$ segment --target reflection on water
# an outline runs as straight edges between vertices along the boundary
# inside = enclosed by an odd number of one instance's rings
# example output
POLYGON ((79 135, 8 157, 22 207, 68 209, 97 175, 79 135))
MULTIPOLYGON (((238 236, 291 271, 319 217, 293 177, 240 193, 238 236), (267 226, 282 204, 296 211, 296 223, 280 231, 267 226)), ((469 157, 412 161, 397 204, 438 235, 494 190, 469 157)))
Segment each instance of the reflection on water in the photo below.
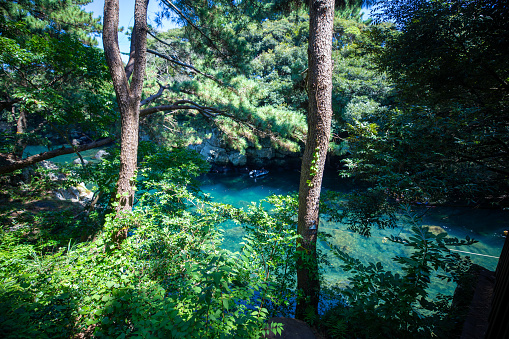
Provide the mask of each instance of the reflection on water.
MULTIPOLYGON (((463 239, 467 236, 480 241, 472 246, 456 249, 480 255, 457 252, 471 257, 472 261, 491 270, 495 269, 504 241, 502 234, 503 230, 509 228, 508 221, 508 212, 478 209, 443 207, 434 207, 425 213, 422 224, 433 228, 434 232, 445 231, 451 236, 463 239)), ((272 194, 286 194, 298 191, 299 175, 298 171, 288 171, 276 172, 272 171, 266 177, 254 179, 245 174, 234 173, 230 174, 208 174, 202 177, 202 190, 210 195, 213 201, 230 204, 236 207, 245 207, 252 202, 256 202, 272 194)), ((408 256, 410 248, 387 241, 387 236, 394 235, 408 236, 411 225, 401 222, 396 229, 379 231, 374 229, 372 238, 365 238, 349 231, 342 224, 328 221, 322 219, 319 226, 319 230, 331 235, 330 242, 352 256, 359 259, 364 263, 373 262, 381 262, 387 270, 399 271, 399 265, 391 259, 396 256, 408 256)), ((225 230, 224 247, 238 252, 244 234, 243 229, 233 222, 228 222, 219 226, 225 230)), ((346 275, 339 267, 339 260, 329 255, 330 267, 325 269, 325 279, 332 283, 341 283, 346 281, 346 275)), ((341 179, 334 173, 325 173, 323 188, 332 190, 345 191, 349 189, 345 181, 341 179)), ((440 284, 438 292, 451 292, 452 287, 445 284, 440 284)), ((329 247, 323 240, 318 246, 320 250, 331 253, 329 247)))

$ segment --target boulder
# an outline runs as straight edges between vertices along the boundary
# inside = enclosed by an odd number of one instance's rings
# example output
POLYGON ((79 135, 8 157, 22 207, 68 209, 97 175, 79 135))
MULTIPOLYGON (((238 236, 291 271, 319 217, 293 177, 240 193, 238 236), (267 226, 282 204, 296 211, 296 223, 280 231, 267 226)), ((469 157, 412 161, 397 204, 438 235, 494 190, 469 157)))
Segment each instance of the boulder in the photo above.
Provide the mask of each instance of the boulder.
POLYGON ((79 184, 74 188, 78 191, 78 195, 80 199, 81 200, 88 201, 92 200, 93 196, 94 196, 94 192, 93 192, 87 188, 83 182, 79 184))
POLYGON ((198 153, 200 153, 202 149, 203 149, 205 145, 203 144, 191 144, 190 146, 189 144, 187 148, 195 151, 198 153))
POLYGON ((94 193, 88 189, 86 187, 84 183, 80 183, 75 187, 71 186, 66 189, 59 189, 53 192, 57 200, 68 200, 72 202, 89 201, 94 197, 94 193))
POLYGON ((49 170, 58 170, 59 168, 56 164, 50 161, 44 160, 40 162, 39 163, 38 165, 44 169, 49 170))
POLYGON ((62 173, 57 173, 51 172, 47 174, 51 181, 62 181, 67 179, 66 175, 62 173))
POLYGON ((103 150, 99 150, 93 157, 95 159, 100 160, 105 156, 109 155, 110 153, 106 152, 108 151, 103 150))
POLYGON ((55 191, 54 192, 55 198, 59 200, 69 200, 73 202, 78 202, 79 200, 79 192, 76 188, 71 187, 67 189, 59 189, 55 191))
MULTIPOLYGON (((77 158, 73 160, 73 164, 81 164, 81 159, 79 158, 77 158)), ((86 165, 90 162, 89 161, 85 159, 83 159, 83 164, 86 165)))
POLYGON ((80 137, 81 135, 81 133, 76 130, 72 130, 70 133, 70 137, 74 139, 76 139, 80 137))
POLYGON ((44 160, 38 163, 39 167, 40 167, 46 170, 49 170, 48 175, 49 179, 53 181, 61 181, 66 180, 66 175, 60 172, 54 173, 59 170, 59 168, 55 163, 48 161, 44 160))
POLYGON ((275 152, 273 148, 269 148, 263 147, 265 148, 257 149, 249 149, 247 152, 249 155, 255 158, 264 159, 271 159, 275 156, 275 152))
POLYGON ((225 149, 213 146, 209 144, 206 144, 199 153, 208 161, 219 165, 224 165, 228 164, 229 161, 228 156, 225 149))
POLYGON ((231 162, 233 166, 242 166, 246 165, 247 161, 247 156, 244 154, 239 153, 241 152, 232 152, 228 157, 229 161, 231 162))

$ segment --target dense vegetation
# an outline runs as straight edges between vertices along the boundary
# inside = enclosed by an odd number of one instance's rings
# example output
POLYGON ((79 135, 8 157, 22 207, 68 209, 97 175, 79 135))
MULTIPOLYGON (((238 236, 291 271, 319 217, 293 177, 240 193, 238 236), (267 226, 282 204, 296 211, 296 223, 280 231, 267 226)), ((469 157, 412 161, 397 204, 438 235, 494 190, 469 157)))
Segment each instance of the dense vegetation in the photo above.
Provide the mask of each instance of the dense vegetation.
MULTIPOLYGON (((115 71, 114 55, 95 47, 94 34, 100 30, 99 22, 79 7, 91 1, 0 1, 0 242, 0 336, 8 338, 140 337, 183 338, 258 338, 268 330, 267 319, 273 316, 295 316, 295 302, 310 306, 308 292, 297 289, 297 272, 307 269, 319 287, 320 273, 315 273, 302 245, 303 234, 295 227, 300 207, 297 195, 273 196, 244 209, 213 202, 201 192, 196 178, 211 166, 187 146, 198 143, 212 133, 218 133, 225 144, 241 153, 268 141, 275 149, 303 153, 307 135, 315 132, 308 120, 311 115, 309 47, 311 11, 296 2, 273 1, 205 2, 163 0, 161 16, 176 15, 181 27, 162 32, 150 29, 145 46, 137 37, 127 66, 118 68, 131 92, 122 93, 115 71), (108 143, 108 155, 98 162, 55 168, 41 161, 63 153, 75 153, 82 161, 81 150, 108 143), (139 116, 136 128, 151 141, 141 141, 129 163, 134 174, 128 174, 128 189, 121 189, 125 168, 126 122, 130 113, 139 116), (221 223, 228 220, 240 224, 246 233, 241 252, 233 253, 221 247, 221 223), (54 192, 71 187, 79 187, 94 196, 78 203, 53 199, 54 192), (27 145, 45 145, 55 149, 35 157, 23 158, 27 145), (135 101, 122 100, 123 94, 140 92, 135 101)), ((332 124, 327 156, 340 155, 345 163, 341 174, 356 179, 359 188, 346 197, 330 192, 321 198, 315 216, 340 221, 351 231, 367 237, 380 228, 394 227, 397 218, 406 218, 411 225, 409 236, 394 236, 388 240, 409 248, 408 255, 394 258, 402 270, 391 273, 379 263, 362 263, 338 247, 331 250, 351 275, 349 286, 324 286, 314 289, 325 307, 305 307, 297 314, 327 338, 455 337, 464 312, 451 304, 452 295, 432 295, 429 290, 437 280, 459 282, 470 268, 470 261, 450 251, 449 247, 475 243, 473 239, 459 240, 431 232, 414 213, 413 203, 506 206, 509 138, 507 131, 509 66, 507 56, 509 40, 507 5, 496 1, 397 1, 378 1, 374 22, 361 20, 359 1, 338 1, 333 20, 332 53, 332 124)), ((310 179, 300 182, 311 189, 326 160, 313 145, 303 169, 310 179)), ((139 17, 130 30, 135 38, 143 31, 139 17)), ((328 262, 319 253, 318 262, 328 262)))

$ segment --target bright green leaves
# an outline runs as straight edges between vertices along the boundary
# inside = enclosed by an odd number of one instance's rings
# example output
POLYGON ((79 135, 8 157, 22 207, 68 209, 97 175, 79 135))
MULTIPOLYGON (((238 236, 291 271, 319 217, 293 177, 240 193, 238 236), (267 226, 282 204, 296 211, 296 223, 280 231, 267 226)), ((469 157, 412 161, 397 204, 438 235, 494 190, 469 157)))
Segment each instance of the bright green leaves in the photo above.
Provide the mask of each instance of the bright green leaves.
POLYGON ((104 60, 102 51, 83 42, 92 40, 86 35, 98 25, 98 20, 92 19, 91 14, 82 12, 75 1, 52 1, 22 2, 0 1, 1 14, 0 23, 0 93, 6 99, 6 105, 2 105, 9 113, 2 112, 1 120, 7 120, 9 124, 8 132, 21 128, 25 132, 21 135, 7 135, 12 149, 21 148, 27 143, 48 145, 49 141, 45 137, 50 134, 61 136, 60 143, 67 142, 66 138, 73 139, 68 135, 71 130, 80 129, 93 139, 108 135, 115 117, 114 112, 115 104, 112 99, 108 73, 104 60))
POLYGON ((448 246, 469 245, 475 242, 469 239, 461 241, 457 239, 448 237, 446 233, 434 234, 426 227, 420 226, 418 218, 408 213, 409 220, 412 225, 410 235, 403 237, 390 237, 390 241, 404 245, 410 253, 408 256, 397 256, 392 259, 401 265, 402 274, 388 271, 379 263, 364 264, 338 248, 332 249, 343 263, 342 268, 352 274, 349 278, 349 285, 341 289, 340 293, 345 299, 346 307, 339 307, 326 315, 326 321, 336 325, 338 317, 348 319, 348 330, 360 336, 374 335, 388 337, 402 337, 415 336, 425 338, 435 334, 446 336, 447 321, 456 321, 449 317, 451 295, 429 296, 431 284, 439 283, 444 280, 457 282, 460 277, 464 275, 470 266, 470 261, 449 250, 448 246))

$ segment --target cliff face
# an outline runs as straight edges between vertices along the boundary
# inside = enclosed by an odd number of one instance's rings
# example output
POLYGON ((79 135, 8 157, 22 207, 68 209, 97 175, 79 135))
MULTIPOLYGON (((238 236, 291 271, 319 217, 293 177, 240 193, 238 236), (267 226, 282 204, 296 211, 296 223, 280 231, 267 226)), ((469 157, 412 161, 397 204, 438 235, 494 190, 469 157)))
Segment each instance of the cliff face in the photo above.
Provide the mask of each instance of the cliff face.
POLYGON ((225 167, 247 167, 251 168, 266 167, 296 167, 300 166, 300 162, 301 152, 292 152, 276 149, 271 145, 269 140, 262 140, 261 144, 261 148, 257 148, 253 145, 249 145, 244 152, 240 152, 227 145, 213 134, 210 138, 204 140, 199 144, 193 144, 188 146, 188 148, 194 150, 202 155, 202 157, 213 165, 225 167))

